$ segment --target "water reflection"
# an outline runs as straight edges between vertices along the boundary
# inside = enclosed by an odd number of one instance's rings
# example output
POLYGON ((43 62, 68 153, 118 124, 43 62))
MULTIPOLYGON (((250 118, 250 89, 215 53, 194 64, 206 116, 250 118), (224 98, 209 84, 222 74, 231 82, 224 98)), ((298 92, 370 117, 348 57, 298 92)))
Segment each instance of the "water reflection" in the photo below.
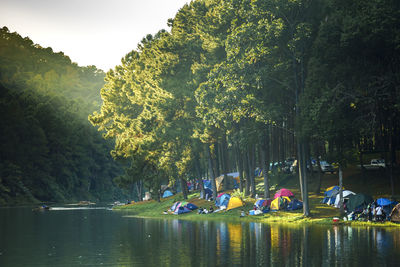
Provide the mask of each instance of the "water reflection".
MULTIPOLYGON (((152 244, 153 248, 161 252, 160 263, 165 266, 224 266, 228 265, 257 266, 336 266, 390 265, 399 263, 399 233, 398 229, 360 228, 333 226, 329 227, 307 226, 295 227, 291 226, 267 225, 256 223, 196 222, 198 223, 176 220, 166 220, 160 221, 144 220, 145 225, 150 222, 149 227, 154 229, 154 224, 161 223, 163 232, 159 234, 158 241, 152 244), (175 260, 173 255, 179 255, 175 260)), ((154 231, 148 229, 143 232, 154 231)))
POLYGON ((30 212, 13 211, 6 213, 0 209, 0 266, 77 266, 81 265, 98 266, 248 266, 395 266, 400 264, 400 229, 392 229, 338 226, 287 226, 240 222, 234 223, 208 221, 192 222, 175 219, 153 220, 134 218, 123 218, 121 214, 103 210, 93 210, 59 211, 37 214, 30 212))

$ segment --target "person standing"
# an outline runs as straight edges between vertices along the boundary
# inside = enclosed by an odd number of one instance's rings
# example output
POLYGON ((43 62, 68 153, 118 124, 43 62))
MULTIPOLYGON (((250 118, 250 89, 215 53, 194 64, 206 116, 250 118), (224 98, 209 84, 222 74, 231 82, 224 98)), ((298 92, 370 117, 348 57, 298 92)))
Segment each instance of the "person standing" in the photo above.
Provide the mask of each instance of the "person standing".
POLYGON ((379 221, 383 221, 383 213, 382 208, 381 206, 377 206, 376 209, 376 220, 379 221))

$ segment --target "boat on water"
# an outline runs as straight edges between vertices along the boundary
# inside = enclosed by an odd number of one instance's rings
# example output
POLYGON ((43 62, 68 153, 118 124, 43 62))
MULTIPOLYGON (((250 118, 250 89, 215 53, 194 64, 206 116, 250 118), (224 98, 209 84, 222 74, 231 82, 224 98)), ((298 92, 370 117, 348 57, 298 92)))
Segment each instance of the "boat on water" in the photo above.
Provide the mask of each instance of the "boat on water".
POLYGON ((40 206, 36 208, 32 209, 32 211, 42 211, 49 210, 52 208, 46 205, 41 205, 43 206, 40 206))
POLYGON ((69 206, 84 206, 93 205, 97 204, 95 202, 85 201, 80 201, 77 203, 66 204, 69 206))

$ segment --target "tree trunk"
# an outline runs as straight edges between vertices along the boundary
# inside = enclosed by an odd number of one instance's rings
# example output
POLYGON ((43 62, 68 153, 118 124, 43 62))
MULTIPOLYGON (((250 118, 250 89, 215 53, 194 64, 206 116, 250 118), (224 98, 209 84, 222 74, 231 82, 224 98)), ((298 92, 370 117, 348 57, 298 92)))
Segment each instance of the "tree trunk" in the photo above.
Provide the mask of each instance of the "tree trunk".
POLYGON ((138 197, 138 201, 143 201, 143 190, 142 181, 140 180, 136 182, 136 188, 138 197))
POLYGON ((301 140, 298 140, 297 145, 297 172, 299 176, 299 180, 300 190, 302 201, 304 201, 304 197, 303 182, 303 177, 301 173, 300 163, 301 161, 302 149, 302 145, 300 141, 301 140))
POLYGON ((394 198, 394 187, 393 170, 393 166, 395 162, 396 158, 396 155, 395 148, 393 145, 393 124, 391 119, 389 123, 390 124, 389 131, 389 154, 390 152, 389 159, 389 166, 387 166, 389 171, 389 176, 391 188, 391 198, 394 198))
POLYGON ((245 184, 245 195, 250 195, 250 170, 249 172, 250 167, 249 166, 248 151, 245 151, 244 154, 243 162, 245 175, 246 175, 245 184))
POLYGON ((200 164, 199 161, 198 156, 197 159, 195 161, 195 167, 197 178, 198 176, 197 180, 200 187, 200 194, 201 198, 203 198, 205 197, 204 186, 202 177, 199 164, 200 164))
POLYGON ((320 162, 320 158, 318 154, 317 156, 317 160, 318 176, 318 181, 316 190, 316 194, 318 194, 319 195, 321 190, 322 174, 322 172, 320 162))
POLYGON ((238 144, 235 145, 236 153, 237 165, 238 169, 240 182, 239 185, 240 192, 243 192, 244 186, 243 188, 244 183, 243 172, 243 162, 241 152, 238 144))
POLYGON ((215 153, 215 167, 214 165, 215 173, 215 177, 219 177, 221 174, 220 169, 221 171, 220 166, 220 153, 219 144, 217 141, 214 145, 215 153))
POLYGON ((308 197, 307 176, 306 166, 305 155, 305 147, 304 143, 299 141, 298 161, 299 173, 299 178, 303 203, 303 215, 307 217, 310 215, 309 207, 308 204, 308 197))
POLYGON ((221 159, 223 175, 224 175, 223 186, 224 190, 226 190, 231 189, 230 180, 229 180, 227 175, 228 171, 227 166, 228 165, 227 161, 227 147, 226 136, 224 135, 222 140, 221 147, 221 159))
POLYGON ((256 146, 252 145, 248 152, 249 154, 249 161, 250 177, 251 197, 253 197, 254 198, 256 193, 255 178, 255 171, 254 173, 255 167, 255 147, 256 146))
POLYGON ((303 146, 302 153, 302 162, 303 188, 303 208, 304 216, 308 217, 309 216, 310 216, 309 202, 308 199, 308 181, 307 168, 306 163, 307 165, 306 154, 306 146, 308 146, 304 143, 301 145, 303 146))
POLYGON ((339 199, 340 211, 340 216, 342 217, 344 216, 344 212, 343 197, 343 179, 342 170, 342 166, 343 165, 339 164, 339 193, 340 201, 339 199))
POLYGON ((209 167, 209 171, 212 188, 214 200, 216 198, 217 194, 217 188, 215 178, 214 170, 213 166, 213 162, 211 152, 209 145, 206 145, 208 158, 209 167))
POLYGON ((261 157, 262 165, 261 167, 263 171, 264 183, 264 197, 265 199, 269 199, 270 198, 269 183, 268 172, 269 162, 269 158, 267 149, 264 144, 264 146, 261 147, 261 157))
POLYGON ((187 192, 187 184, 185 180, 181 177, 178 179, 180 180, 182 195, 183 193, 183 197, 185 200, 188 199, 187 196, 188 195, 187 192))

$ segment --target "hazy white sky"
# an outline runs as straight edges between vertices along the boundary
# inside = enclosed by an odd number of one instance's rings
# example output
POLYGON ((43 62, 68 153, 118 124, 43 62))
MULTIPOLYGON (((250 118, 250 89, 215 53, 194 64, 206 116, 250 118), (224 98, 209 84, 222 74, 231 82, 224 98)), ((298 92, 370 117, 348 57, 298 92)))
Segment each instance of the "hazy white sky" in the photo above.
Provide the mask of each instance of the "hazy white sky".
POLYGON ((120 63, 122 57, 136 47, 143 37, 148 34, 154 34, 162 29, 167 29, 167 18, 173 18, 179 9, 191 0, 63 0, 0 0, 0 27, 7 26, 11 32, 17 31, 23 38, 27 36, 35 43, 39 44, 43 47, 51 47, 56 52, 62 51, 80 66, 95 65, 99 68, 107 71, 120 63))

